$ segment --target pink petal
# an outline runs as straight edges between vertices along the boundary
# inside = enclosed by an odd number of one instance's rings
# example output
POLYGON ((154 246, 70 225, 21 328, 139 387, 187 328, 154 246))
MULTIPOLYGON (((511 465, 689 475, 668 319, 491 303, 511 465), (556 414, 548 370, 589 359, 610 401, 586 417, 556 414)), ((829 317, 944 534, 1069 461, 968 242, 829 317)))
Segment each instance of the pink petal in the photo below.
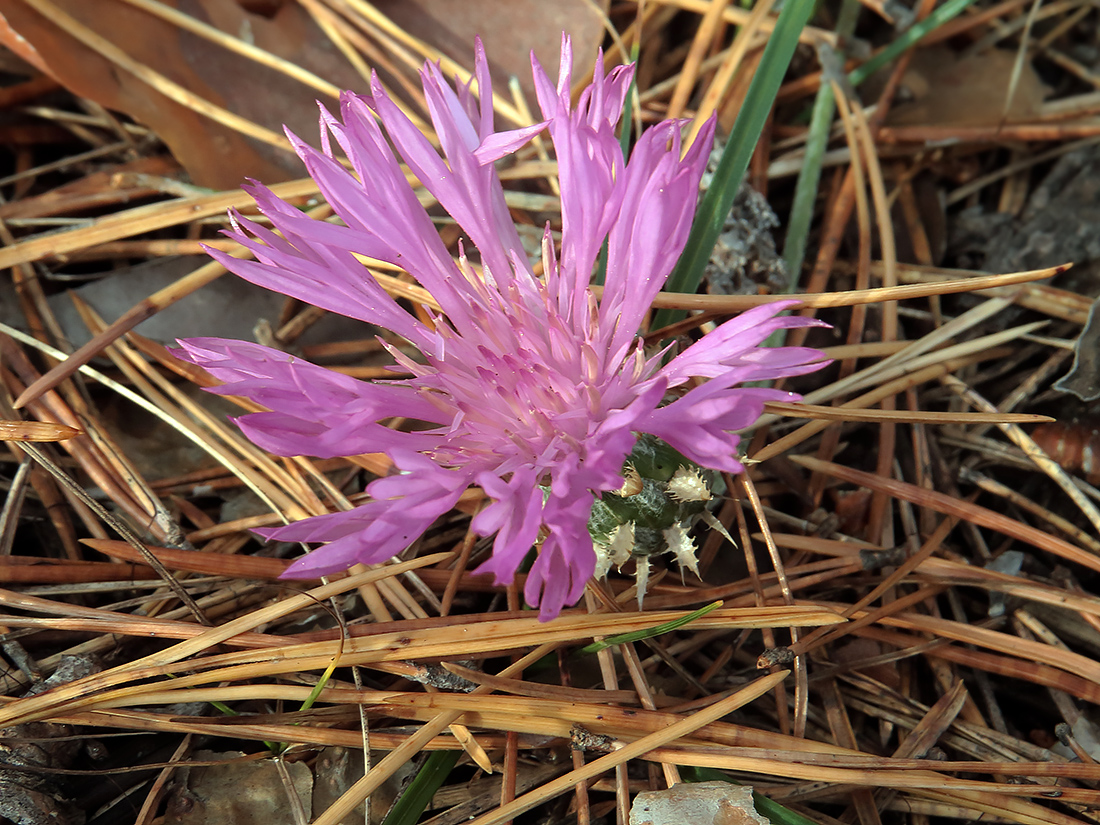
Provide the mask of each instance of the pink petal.
POLYGON ((313 455, 325 458, 394 449, 429 449, 438 443, 438 436, 427 433, 402 433, 375 423, 379 420, 396 416, 432 421, 437 419, 439 411, 414 388, 398 382, 367 383, 315 365, 281 351, 241 341, 205 338, 181 340, 177 356, 203 367, 225 385, 211 389, 217 394, 246 396, 273 411, 242 416, 238 422, 245 434, 261 447, 279 455, 313 455))
POLYGON ((400 457, 406 468, 417 468, 408 474, 384 478, 372 483, 368 488, 374 498, 366 504, 349 512, 321 516, 265 532, 269 539, 285 541, 329 541, 296 562, 283 574, 284 578, 312 577, 331 573, 358 563, 368 564, 384 561, 402 551, 426 531, 436 519, 451 509, 471 481, 469 476, 435 466, 424 467, 423 462, 406 455, 400 457))
POLYGON ((492 557, 477 569, 477 573, 492 572, 498 585, 509 582, 514 578, 519 566, 536 541, 542 524, 543 496, 536 474, 531 468, 521 468, 514 472, 507 483, 490 471, 480 474, 476 480, 493 502, 476 516, 471 523, 471 529, 480 535, 487 536, 496 533, 492 557))
POLYGON ((680 124, 667 121, 646 131, 636 144, 626 169, 623 184, 622 208, 608 236, 608 267, 600 313, 603 332, 611 334, 605 345, 613 352, 631 341, 657 293, 664 285, 686 243, 697 201, 700 181, 713 136, 714 118, 707 123, 684 159, 680 159, 680 124))
POLYGON ((738 387, 731 389, 709 382, 690 391, 679 399, 664 407, 657 409, 641 423, 644 431, 657 436, 697 464, 719 470, 736 473, 744 469, 735 456, 739 437, 733 432, 751 425, 761 415, 765 401, 797 401, 801 397, 795 394, 771 389, 738 387))
POLYGON ((779 370, 782 375, 795 375, 804 366, 809 370, 820 368, 825 357, 820 351, 809 348, 759 347, 775 330, 826 325, 819 321, 798 316, 783 316, 776 314, 799 302, 792 300, 755 307, 727 321, 670 361, 660 372, 675 387, 693 377, 713 378, 726 373, 731 369, 754 365, 760 368, 759 374, 740 379, 744 381, 767 380, 765 374, 779 370))

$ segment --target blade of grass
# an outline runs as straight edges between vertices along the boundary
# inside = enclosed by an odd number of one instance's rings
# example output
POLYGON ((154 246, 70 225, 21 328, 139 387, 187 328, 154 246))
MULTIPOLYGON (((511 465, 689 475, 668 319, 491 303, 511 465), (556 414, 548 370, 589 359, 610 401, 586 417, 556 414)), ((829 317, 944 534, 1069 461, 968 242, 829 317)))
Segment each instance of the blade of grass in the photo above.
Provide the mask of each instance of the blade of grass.
MULTIPOLYGON (((629 160, 630 148, 632 137, 632 129, 634 106, 634 101, 637 96, 636 72, 628 88, 621 120, 620 145, 623 154, 624 160, 629 160)), ((605 239, 600 252, 595 273, 592 279, 592 283, 600 286, 604 284, 606 277, 608 248, 608 241, 605 239)), ((637 64, 639 53, 639 45, 636 41, 631 49, 630 59, 632 63, 637 64)))
MULTIPOLYGON (((803 29, 809 20, 814 8, 813 0, 788 0, 781 11, 730 135, 713 180, 696 214, 685 250, 666 285, 667 291, 694 293, 699 285, 707 262, 737 193, 751 157, 803 29)), ((651 328, 656 329, 669 325, 683 317, 682 311, 660 310, 655 315, 651 328)))
MULTIPOLYGON (((685 251, 669 279, 667 291, 694 293, 740 184, 800 32, 809 19, 813 4, 792 1, 784 6, 735 125, 711 187, 698 210, 685 251)), ((815 161, 814 154, 823 151, 832 117, 832 94, 823 83, 815 104, 806 154, 806 164, 800 174, 784 258, 792 272, 801 265, 820 173, 820 157, 815 161)), ((935 29, 963 12, 974 0, 949 0, 925 19, 916 24, 870 60, 850 73, 847 78, 854 85, 858 85, 935 29)), ((655 315, 652 328, 667 326, 684 316, 679 311, 661 310, 655 315)))
POLYGON ((813 216, 824 158, 835 110, 835 102, 831 86, 823 83, 818 91, 813 108, 802 165, 797 180, 783 251, 783 257, 790 278, 787 292, 794 292, 798 285, 813 216))
MULTIPOLYGON (((783 252, 783 256, 790 278, 788 291, 793 292, 797 287, 813 216, 824 158, 835 112, 835 104, 831 84, 822 83, 815 99, 804 152, 803 164, 798 176, 783 252)), ((853 36, 861 7, 859 0, 844 0, 837 21, 836 30, 838 37, 846 39, 853 36)), ((823 43, 818 46, 819 54, 830 46, 823 43)))
POLYGON ((640 641, 658 636, 678 629, 699 618, 704 616, 722 605, 722 601, 715 601, 695 611, 666 623, 654 627, 608 637, 581 648, 579 652, 583 654, 594 653, 613 646, 640 641))
POLYGON ((462 754, 461 750, 434 751, 429 754, 423 765, 390 810, 381 825, 415 825, 431 802, 432 798, 457 764, 462 754))
POLYGON ((915 24, 871 59, 848 74, 848 80, 853 86, 857 86, 866 80, 872 74, 895 59, 929 33, 958 15, 971 4, 974 0, 949 0, 923 20, 915 24))

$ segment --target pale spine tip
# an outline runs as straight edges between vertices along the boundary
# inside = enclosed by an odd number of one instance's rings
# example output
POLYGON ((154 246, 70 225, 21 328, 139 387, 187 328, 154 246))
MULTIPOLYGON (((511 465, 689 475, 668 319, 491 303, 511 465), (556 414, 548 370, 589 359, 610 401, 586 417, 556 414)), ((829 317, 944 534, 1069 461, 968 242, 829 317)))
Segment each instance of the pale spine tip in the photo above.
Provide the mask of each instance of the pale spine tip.
POLYGON ((668 483, 667 488, 668 495, 676 501, 681 502, 706 502, 711 500, 712 495, 706 482, 696 469, 680 466, 668 483))
POLYGON ((696 554, 695 544, 688 532, 682 525, 675 525, 666 529, 663 534, 668 547, 674 554, 681 570, 687 569, 696 575, 700 576, 696 554))
POLYGON ((610 538, 608 547, 610 562, 615 564, 618 569, 630 558, 635 546, 635 526, 632 521, 618 526, 610 538))
POLYGON ((617 492, 618 495, 624 498, 635 496, 643 490, 643 482, 639 473, 632 464, 628 463, 625 467, 623 473, 624 482, 621 488, 617 492))
POLYGON ((643 600, 647 589, 650 570, 649 556, 636 557, 636 569, 635 573, 636 585, 637 590, 636 594, 639 610, 641 610, 643 605, 643 600))

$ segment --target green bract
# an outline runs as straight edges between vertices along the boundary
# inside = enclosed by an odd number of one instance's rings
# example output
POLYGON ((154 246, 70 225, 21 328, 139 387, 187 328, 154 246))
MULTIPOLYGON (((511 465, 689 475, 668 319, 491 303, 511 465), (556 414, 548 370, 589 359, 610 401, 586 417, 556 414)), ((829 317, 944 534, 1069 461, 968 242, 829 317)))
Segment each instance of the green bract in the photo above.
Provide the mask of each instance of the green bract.
POLYGON ((624 464, 623 470, 624 484, 618 491, 604 493, 594 502, 588 524, 597 554, 596 577, 605 576, 612 565, 620 566, 632 557, 636 559, 639 603, 644 595, 649 568, 648 557, 668 552, 674 553, 680 566, 698 572, 694 544, 687 532, 697 517, 704 514, 715 484, 720 483, 718 474, 691 461, 666 443, 652 435, 642 434, 624 464))

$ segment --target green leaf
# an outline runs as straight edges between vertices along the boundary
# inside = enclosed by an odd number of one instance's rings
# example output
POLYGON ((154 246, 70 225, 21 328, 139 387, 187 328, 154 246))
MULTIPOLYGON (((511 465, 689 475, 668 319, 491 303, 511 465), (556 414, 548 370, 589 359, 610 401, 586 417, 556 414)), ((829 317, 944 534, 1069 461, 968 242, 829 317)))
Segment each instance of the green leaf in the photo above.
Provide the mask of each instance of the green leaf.
POLYGON ((718 608, 723 602, 716 601, 686 615, 663 624, 647 629, 611 636, 581 648, 579 654, 595 653, 616 645, 640 641, 658 636, 678 629, 718 608))
MULTIPOLYGON (((749 87, 744 103, 735 122, 712 182, 696 214, 685 250, 666 285, 666 291, 694 293, 699 286, 707 263, 731 207, 797 44, 800 33, 809 20, 814 8, 814 0, 786 0, 749 87)), ((675 322, 683 316, 683 312, 663 309, 655 314, 651 328, 656 329, 675 322)))
POLYGON ((415 825, 430 804, 435 792, 439 789, 459 760, 462 754, 461 749, 431 752, 423 765, 390 810, 383 821, 382 825, 415 825))
MULTIPOLYGON (((636 82, 636 71, 627 90, 623 112, 621 117, 620 144, 624 159, 629 159, 633 121, 633 106, 637 87, 636 82)), ((636 65, 638 61, 640 46, 636 40, 631 49, 630 61, 636 65)))
POLYGON ((338 657, 335 657, 326 669, 300 708, 303 711, 312 708, 321 692, 322 692, 330 679, 337 666, 338 661, 338 657))

